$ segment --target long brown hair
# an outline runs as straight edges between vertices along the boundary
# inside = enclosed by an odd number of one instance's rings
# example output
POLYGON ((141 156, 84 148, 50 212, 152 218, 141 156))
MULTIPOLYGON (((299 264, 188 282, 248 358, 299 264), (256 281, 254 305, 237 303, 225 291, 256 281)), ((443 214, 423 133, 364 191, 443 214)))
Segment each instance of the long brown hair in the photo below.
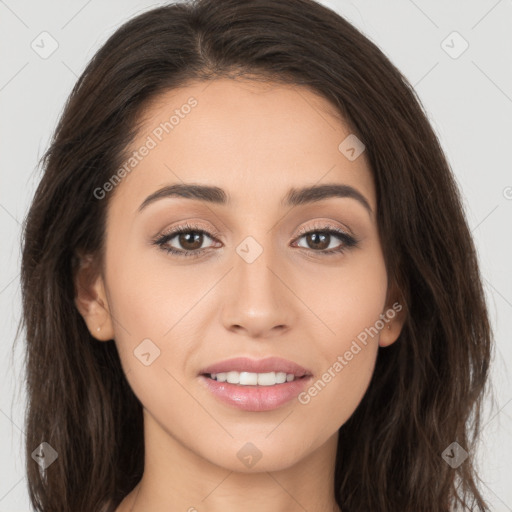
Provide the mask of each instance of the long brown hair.
POLYGON ((164 91, 199 80, 250 75, 272 81, 308 87, 327 99, 366 147, 377 192, 378 226, 389 279, 398 286, 408 315, 397 343, 379 350, 374 374, 365 396, 349 420, 340 428, 335 477, 335 497, 343 512, 372 511, 388 512, 409 511, 489 510, 479 491, 474 455, 481 428, 480 419, 491 356, 492 338, 475 249, 451 169, 413 88, 376 45, 341 16, 312 0, 199 0, 156 8, 137 16, 119 28, 95 55, 72 90, 48 150, 41 161, 44 172, 24 225, 22 265, 23 325, 26 330, 26 373, 28 400, 26 420, 26 467, 31 502, 37 511, 112 512, 141 478, 144 461, 142 407, 126 381, 114 343, 96 343, 75 306, 73 278, 79 252, 96 255, 101 262, 108 197, 99 201, 93 191, 107 182, 120 166, 149 101, 164 91), (58 459, 43 472, 30 455, 44 441, 58 452, 58 459), (443 451, 456 441, 470 456, 455 469, 442 458, 443 451))

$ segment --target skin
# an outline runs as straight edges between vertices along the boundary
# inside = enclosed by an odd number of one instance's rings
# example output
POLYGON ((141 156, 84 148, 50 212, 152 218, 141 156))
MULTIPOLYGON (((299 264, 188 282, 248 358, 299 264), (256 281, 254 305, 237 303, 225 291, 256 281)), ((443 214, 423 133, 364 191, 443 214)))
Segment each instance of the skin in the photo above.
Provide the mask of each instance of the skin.
MULTIPOLYGON (((399 313, 306 405, 295 399, 272 411, 246 412, 222 403, 199 383, 198 371, 206 366, 232 357, 245 356, 255 359, 279 355, 311 370, 314 382, 346 352, 359 334, 378 320, 397 299, 388 281, 376 221, 376 191, 365 152, 351 162, 337 148, 351 131, 326 100, 307 89, 239 79, 219 79, 209 83, 196 83, 164 93, 148 107, 132 151, 140 147, 157 126, 193 96, 199 103, 154 147, 104 200, 109 200, 104 266, 94 273, 94 261, 85 258, 77 278, 77 305, 92 335, 99 341, 115 340, 127 379, 144 408, 145 470, 140 484, 123 501, 116 512, 223 511, 230 510, 286 512, 339 510, 334 499, 333 480, 338 431, 358 406, 369 385, 379 347, 385 347, 396 341, 404 321, 399 313), (219 237, 204 237, 201 247, 208 249, 198 258, 177 257, 150 243, 158 234, 189 222, 219 237), (373 213, 352 197, 335 197, 304 205, 284 207, 279 203, 289 189, 325 183, 347 184, 355 188, 367 199, 373 213), (232 197, 229 206, 185 198, 162 198, 137 211, 143 201, 161 187, 181 182, 219 186, 232 197), (305 236, 297 237, 300 228, 312 231, 324 222, 355 235, 359 245, 327 256, 305 236), (161 354, 147 367, 134 356, 134 349, 147 337, 159 348, 161 354), (235 250, 247 236, 252 236, 264 250, 250 265, 235 250), (263 456, 252 468, 246 467, 236 454, 249 441, 263 456)), ((324 247, 339 247, 344 242, 333 234, 324 247)), ((178 250, 190 248, 176 236, 170 244, 178 250)))

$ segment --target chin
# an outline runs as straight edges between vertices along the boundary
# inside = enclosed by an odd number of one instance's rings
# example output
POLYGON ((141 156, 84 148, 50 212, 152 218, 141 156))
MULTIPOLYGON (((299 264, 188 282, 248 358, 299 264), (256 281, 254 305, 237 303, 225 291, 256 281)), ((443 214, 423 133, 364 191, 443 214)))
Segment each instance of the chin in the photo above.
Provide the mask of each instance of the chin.
MULTIPOLYGON (((254 473, 285 470, 293 466, 308 456, 309 451, 304 449, 304 444, 295 442, 288 444, 277 438, 273 439, 269 438, 265 439, 269 432, 252 437, 252 441, 246 440, 242 441, 231 439, 220 446, 216 440, 211 442, 217 444, 217 451, 213 453, 205 453, 201 456, 213 464, 238 473, 254 473)), ((296 438, 301 438, 300 434, 295 434, 296 438)))

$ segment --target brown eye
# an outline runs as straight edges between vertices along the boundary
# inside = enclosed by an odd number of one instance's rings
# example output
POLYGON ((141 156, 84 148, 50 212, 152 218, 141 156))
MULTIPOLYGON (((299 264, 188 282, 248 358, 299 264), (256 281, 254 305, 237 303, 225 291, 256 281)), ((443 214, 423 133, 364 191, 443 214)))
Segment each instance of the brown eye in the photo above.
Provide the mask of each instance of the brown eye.
POLYGON ((324 250, 328 248, 330 239, 330 234, 323 232, 315 232, 305 235, 305 237, 310 248, 320 250, 324 250))
POLYGON ((189 250, 197 250, 201 248, 203 242, 204 234, 201 232, 197 232, 192 231, 185 233, 179 233, 177 236, 177 240, 182 249, 189 250))
POLYGON ((202 247, 205 242, 205 239, 216 240, 214 235, 204 230, 198 226, 192 226, 187 224, 176 228, 156 239, 153 243, 159 246, 167 252, 179 256, 198 256, 209 249, 209 247, 202 247))
POLYGON ((181 254, 186 256, 191 255, 194 253, 201 253, 207 249, 207 248, 202 247, 206 238, 213 239, 206 231, 184 228, 177 228, 176 230, 164 236, 157 242, 163 249, 175 254, 181 254))
POLYGON ((310 249, 323 255, 330 255, 336 253, 341 253, 350 248, 358 246, 358 240, 357 240, 340 229, 327 226, 324 228, 317 228, 303 233, 299 236, 299 240, 304 238, 306 242, 306 247, 299 245, 299 247, 310 249), (342 241, 336 246, 328 248, 335 238, 342 241))

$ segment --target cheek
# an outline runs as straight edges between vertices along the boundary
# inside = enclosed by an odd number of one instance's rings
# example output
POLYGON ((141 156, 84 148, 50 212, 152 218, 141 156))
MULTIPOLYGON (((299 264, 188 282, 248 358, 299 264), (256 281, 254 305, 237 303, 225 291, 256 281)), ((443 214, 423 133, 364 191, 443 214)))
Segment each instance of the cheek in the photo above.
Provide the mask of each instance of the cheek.
POLYGON ((123 337, 129 332, 134 341, 139 338, 148 337, 163 341, 172 335, 173 326, 182 321, 207 288, 204 280, 197 279, 198 271, 193 265, 181 266, 169 264, 158 248, 144 249, 134 243, 133 247, 116 245, 114 235, 107 251, 107 282, 109 287, 113 313, 125 329, 115 326, 116 333, 123 337))
POLYGON ((384 311, 387 288, 387 277, 384 261, 377 250, 372 257, 363 257, 345 270, 330 274, 329 279, 316 275, 316 282, 324 284, 308 295, 309 303, 316 314, 326 325, 322 329, 323 336, 316 336, 316 348, 321 356, 322 366, 311 385, 299 399, 300 403, 309 410, 311 415, 324 423, 322 427, 328 432, 346 422, 360 402, 371 380, 377 355, 380 330, 382 326, 381 315, 384 311))
MULTIPOLYGON (((165 411, 176 411, 191 399, 179 384, 190 372, 190 357, 197 349, 198 330, 204 321, 205 307, 209 307, 211 296, 204 297, 219 278, 215 275, 198 278, 205 271, 199 271, 196 265, 179 266, 170 264, 156 249, 142 251, 136 248, 122 247, 120 243, 121 236, 113 235, 106 253, 106 279, 109 291, 109 303, 114 320, 115 343, 127 378, 136 395, 149 411, 153 406, 160 410, 165 403, 165 411)), ((198 422, 202 413, 198 409, 197 416, 198 422)))
MULTIPOLYGON (((303 283, 302 296, 307 297, 307 303, 324 325, 322 329, 323 336, 317 341, 324 354, 329 355, 331 360, 339 354, 343 353, 350 348, 352 340, 359 338, 359 342, 364 340, 366 329, 375 325, 384 311, 387 289, 387 274, 383 258, 379 247, 375 245, 367 250, 352 254, 337 268, 322 268, 311 275, 303 283)), ((378 335, 371 337, 373 346, 378 343, 378 335)))
POLYGON ((365 348, 362 344, 350 346, 345 344, 336 355, 332 354, 330 361, 322 374, 316 376, 307 389, 298 396, 299 407, 303 407, 308 420, 317 424, 312 427, 320 438, 329 436, 343 425, 352 415, 360 403, 370 383, 376 359, 376 350, 372 348, 365 348))
POLYGON ((176 421, 176 411, 187 410, 187 421, 204 422, 204 411, 192 409, 190 396, 180 383, 184 382, 183 375, 192 345, 192 335, 187 326, 197 323, 192 307, 198 299, 198 293, 205 282, 193 286, 188 278, 176 268, 172 274, 146 260, 139 254, 112 250, 108 255, 114 264, 107 268, 107 281, 110 292, 109 301, 114 321, 115 342, 126 377, 133 391, 148 412, 158 411, 159 420, 164 424, 169 425, 176 421))

